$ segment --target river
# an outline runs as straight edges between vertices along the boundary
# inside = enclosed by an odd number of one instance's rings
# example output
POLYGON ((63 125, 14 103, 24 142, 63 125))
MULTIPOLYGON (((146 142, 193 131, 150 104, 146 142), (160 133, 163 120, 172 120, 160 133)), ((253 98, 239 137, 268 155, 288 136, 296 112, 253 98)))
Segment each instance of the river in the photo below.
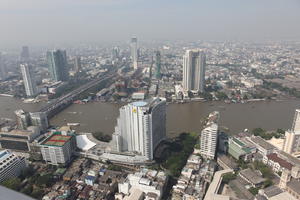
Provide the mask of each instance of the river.
MULTIPOLYGON (((279 128, 287 129, 291 127, 295 109, 300 107, 300 100, 286 100, 282 101, 268 101, 254 102, 243 104, 226 104, 222 102, 194 102, 183 104, 169 104, 167 108, 167 133, 170 137, 175 136, 179 133, 186 131, 200 131, 200 121, 211 112, 215 110, 220 111, 220 125, 229 128, 230 133, 234 134, 240 132, 246 128, 251 129, 259 127, 269 130, 273 130, 279 128)), ((80 123, 80 126, 76 128, 78 131, 87 132, 101 131, 107 134, 111 134, 113 132, 119 112, 120 105, 110 103, 98 102, 95 102, 82 105, 73 104, 51 119, 50 123, 53 125, 61 126, 67 123, 80 123)), ((0 117, 14 118, 14 110, 22 108, 28 111, 37 111, 43 104, 24 104, 19 100, 8 97, 0 97, 0 117)))

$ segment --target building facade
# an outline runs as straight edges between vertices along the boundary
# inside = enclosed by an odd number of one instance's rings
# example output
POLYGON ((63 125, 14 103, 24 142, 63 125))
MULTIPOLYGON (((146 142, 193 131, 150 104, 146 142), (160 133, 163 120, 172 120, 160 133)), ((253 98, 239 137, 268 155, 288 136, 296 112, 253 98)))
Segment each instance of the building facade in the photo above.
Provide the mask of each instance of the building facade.
POLYGON ((0 183, 10 178, 16 177, 20 175, 21 171, 27 167, 26 162, 24 157, 20 157, 16 155, 8 150, 2 150, 4 151, 0 151, 0 183))
POLYGON ((133 37, 132 36, 130 45, 131 49, 131 57, 134 70, 135 69, 139 68, 138 67, 138 50, 137 37, 133 37))
POLYGON ((49 69, 51 76, 54 81, 66 81, 68 78, 68 67, 66 51, 61 50, 58 50, 54 51, 48 51, 47 54, 47 61, 49 69))
POLYGON ((285 134, 285 139, 283 149, 286 153, 293 154, 299 154, 300 150, 300 109, 296 109, 291 129, 286 131, 285 134))
POLYGON ((36 126, 40 128, 39 129, 43 132, 46 131, 49 126, 48 119, 46 113, 42 112, 31 112, 33 113, 29 113, 30 117, 30 121, 32 126, 36 126))
POLYGON ((0 78, 1 80, 5 80, 6 78, 6 69, 3 57, 1 51, 0 53, 0 78))
POLYGON ((41 145, 40 146, 43 159, 48 163, 55 165, 62 164, 64 165, 70 162, 72 156, 76 149, 76 139, 75 135, 72 134, 64 135, 60 132, 55 132, 39 144, 41 145))
POLYGON ((34 77, 34 72, 32 66, 28 64, 21 64, 20 66, 22 75, 25 88, 26 94, 28 97, 33 96, 35 96, 38 92, 36 84, 36 81, 34 77))
POLYGON ((184 91, 200 92, 204 92, 205 88, 205 73, 206 61, 206 57, 204 52, 200 50, 187 50, 184 56, 183 57, 183 83, 182 83, 184 91))
POLYGON ((160 51, 156 51, 155 56, 156 69, 155 74, 156 78, 159 79, 161 78, 161 55, 160 51))
POLYGON ((204 157, 211 159, 214 159, 215 157, 217 145, 218 133, 218 125, 215 123, 213 123, 209 125, 202 130, 200 138, 200 154, 204 157))
POLYGON ((161 98, 154 98, 144 101, 134 102, 124 106, 120 108, 120 116, 117 121, 117 125, 115 128, 115 132, 113 135, 113 142, 117 152, 129 152, 140 155, 145 157, 149 160, 153 160, 153 152, 157 146, 166 136, 166 103, 165 99, 161 98))
POLYGON ((21 62, 28 62, 30 60, 29 47, 27 46, 23 46, 21 50, 20 59, 21 62))

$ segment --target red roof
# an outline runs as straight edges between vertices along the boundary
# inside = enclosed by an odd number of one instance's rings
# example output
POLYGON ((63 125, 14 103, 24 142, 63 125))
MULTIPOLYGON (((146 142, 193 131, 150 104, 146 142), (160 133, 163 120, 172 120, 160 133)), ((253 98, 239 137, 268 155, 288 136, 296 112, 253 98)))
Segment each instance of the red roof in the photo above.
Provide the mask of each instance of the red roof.
POLYGON ((274 162, 279 163, 280 166, 286 169, 291 170, 293 166, 292 164, 286 161, 279 157, 278 156, 276 153, 272 153, 272 154, 267 155, 268 160, 272 160, 274 162))

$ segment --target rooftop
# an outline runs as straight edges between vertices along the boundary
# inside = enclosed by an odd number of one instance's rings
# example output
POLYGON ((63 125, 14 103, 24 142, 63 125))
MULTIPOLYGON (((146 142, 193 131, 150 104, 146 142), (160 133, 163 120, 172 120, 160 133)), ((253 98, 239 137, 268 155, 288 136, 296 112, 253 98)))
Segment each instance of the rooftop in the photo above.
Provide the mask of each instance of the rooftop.
POLYGON ((259 184, 265 181, 264 177, 263 179, 262 176, 256 171, 254 171, 248 168, 249 169, 245 169, 241 171, 240 170, 240 175, 241 175, 247 179, 252 183, 256 185, 257 184, 259 184))
POLYGON ((267 142, 262 138, 258 136, 253 136, 255 137, 251 137, 251 140, 255 143, 262 147, 263 148, 267 150, 270 150, 275 149, 275 146, 274 146, 267 142))
POLYGON ((68 135, 61 135, 61 133, 59 132, 55 132, 55 133, 45 140, 42 144, 43 145, 52 146, 56 146, 60 147, 64 145, 67 141, 69 141, 72 136, 68 135))
POLYGON ((293 166, 292 164, 283 159, 279 157, 278 156, 276 153, 272 153, 272 154, 267 155, 267 158, 275 162, 279 163, 280 166, 285 168, 286 169, 291 170, 293 166))

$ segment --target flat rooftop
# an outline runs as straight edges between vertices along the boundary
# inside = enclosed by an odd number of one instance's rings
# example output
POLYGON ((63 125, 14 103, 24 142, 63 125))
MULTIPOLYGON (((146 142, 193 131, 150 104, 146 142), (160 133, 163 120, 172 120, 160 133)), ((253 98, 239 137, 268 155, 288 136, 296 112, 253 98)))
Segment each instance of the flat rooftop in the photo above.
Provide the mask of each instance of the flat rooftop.
POLYGON ((66 135, 61 135, 61 133, 59 132, 57 132, 55 133, 45 140, 42 144, 43 145, 52 146, 56 146, 60 147, 62 146, 71 139, 72 136, 66 135))

